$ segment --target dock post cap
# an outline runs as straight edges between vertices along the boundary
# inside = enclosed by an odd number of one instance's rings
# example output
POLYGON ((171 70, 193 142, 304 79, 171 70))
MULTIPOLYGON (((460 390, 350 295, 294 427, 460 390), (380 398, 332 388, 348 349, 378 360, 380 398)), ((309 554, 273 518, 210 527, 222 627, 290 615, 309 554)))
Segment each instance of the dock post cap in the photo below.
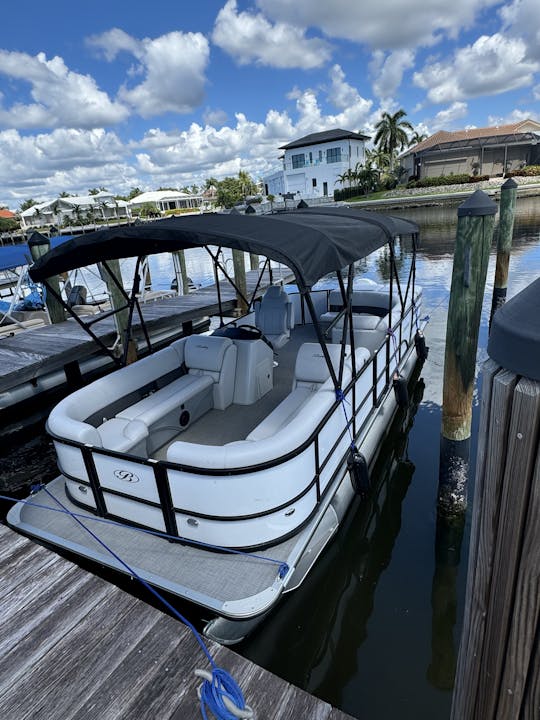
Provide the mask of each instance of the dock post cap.
POLYGON ((27 242, 29 247, 31 246, 50 245, 50 239, 44 235, 36 231, 31 234, 27 242))
POLYGON ((254 209, 253 205, 249 204, 245 210, 245 214, 255 214, 256 212, 255 207, 254 209))
POLYGON ((517 182, 512 178, 508 178, 505 182, 501 187, 501 190, 516 189, 518 186, 517 182))
POLYGON ((308 203, 305 202, 305 200, 301 199, 297 206, 297 209, 304 209, 309 207, 308 203))
POLYGON ((496 311, 493 318, 487 351, 490 358, 502 367, 515 373, 534 380, 540 380, 540 278, 533 282, 496 311))
POLYGON ((458 210, 458 217, 495 215, 497 211, 498 206, 486 193, 481 190, 476 190, 469 198, 459 205, 458 210))

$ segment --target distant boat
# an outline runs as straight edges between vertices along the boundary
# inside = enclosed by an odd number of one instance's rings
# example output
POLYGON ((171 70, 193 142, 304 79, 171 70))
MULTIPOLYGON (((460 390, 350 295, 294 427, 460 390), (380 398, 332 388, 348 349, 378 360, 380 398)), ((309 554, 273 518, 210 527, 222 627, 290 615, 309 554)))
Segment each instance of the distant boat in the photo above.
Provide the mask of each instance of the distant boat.
POLYGON ((298 210, 274 215, 203 215, 170 219, 145 226, 101 231, 76 239, 41 258, 29 271, 35 281, 99 260, 218 245, 266 257, 261 274, 272 272, 271 262, 285 263, 295 275, 296 287, 289 292, 280 284, 271 284, 260 301, 245 297, 249 314, 208 334, 186 337, 71 394, 56 406, 47 421, 62 475, 32 497, 32 505, 18 504, 11 509, 7 521, 19 530, 126 573, 126 569, 68 515, 44 509, 65 507, 77 514, 101 539, 148 581, 214 613, 205 632, 224 643, 239 640, 288 592, 298 587, 337 530, 353 498, 369 492, 369 471, 398 406, 408 403, 406 385, 420 356, 424 359, 419 313, 422 292, 415 284, 416 225, 406 220, 347 208, 298 210), (355 262, 387 245, 392 271, 387 285, 354 281, 355 262), (412 237, 412 260, 405 283, 399 279, 394 252, 397 237, 412 237), (315 282, 332 273, 336 279, 335 290, 314 291, 315 282))

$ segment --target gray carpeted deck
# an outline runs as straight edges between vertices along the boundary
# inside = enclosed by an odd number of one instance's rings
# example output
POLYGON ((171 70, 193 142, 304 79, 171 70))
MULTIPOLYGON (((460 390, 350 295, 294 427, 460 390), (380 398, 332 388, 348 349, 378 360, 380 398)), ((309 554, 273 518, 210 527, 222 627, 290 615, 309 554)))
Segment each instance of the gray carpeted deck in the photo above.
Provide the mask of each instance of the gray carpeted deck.
MULTIPOLYGON (((47 486, 48 490, 70 510, 88 517, 85 522, 91 530, 131 567, 151 583, 214 609, 219 609, 223 603, 250 597, 272 586, 278 575, 279 565, 264 560, 243 555, 211 552, 192 546, 173 543, 126 526, 112 525, 96 520, 94 516, 75 506, 66 496, 64 478, 59 477, 47 486)), ((69 515, 24 504, 20 509, 20 522, 14 522, 12 517, 7 519, 14 527, 81 555, 126 572, 106 550, 69 515)), ((259 554, 282 562, 287 559, 298 540, 298 535, 259 554)), ((58 509, 58 505, 43 489, 29 499, 42 506, 58 509)))
POLYGON ((296 356, 301 345, 305 342, 316 342, 316 334, 312 324, 295 327, 291 334, 291 339, 274 354, 278 364, 274 369, 274 382, 273 389, 253 405, 231 405, 225 410, 211 410, 153 454, 156 459, 166 459, 166 452, 169 445, 176 440, 218 446, 244 439, 291 391, 296 356))

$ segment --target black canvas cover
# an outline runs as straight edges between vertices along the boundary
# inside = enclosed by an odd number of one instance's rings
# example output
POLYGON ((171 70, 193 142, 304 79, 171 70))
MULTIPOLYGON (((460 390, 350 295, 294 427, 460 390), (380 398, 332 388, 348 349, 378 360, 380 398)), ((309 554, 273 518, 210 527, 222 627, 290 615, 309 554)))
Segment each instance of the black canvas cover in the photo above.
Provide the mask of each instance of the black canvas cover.
POLYGON ((534 380, 540 380, 540 278, 532 283, 496 311, 493 317, 487 351, 490 357, 502 367, 534 380))
POLYGON ((204 214, 169 218, 143 224, 105 229, 75 237, 43 256, 30 267, 30 275, 34 281, 40 281, 60 273, 106 260, 149 255, 208 245, 227 247, 265 256, 288 266, 294 273, 300 289, 309 288, 324 275, 341 269, 376 250, 397 234, 415 233, 419 230, 414 223, 396 218, 343 207, 324 210, 310 209, 298 210, 271 215, 204 214))

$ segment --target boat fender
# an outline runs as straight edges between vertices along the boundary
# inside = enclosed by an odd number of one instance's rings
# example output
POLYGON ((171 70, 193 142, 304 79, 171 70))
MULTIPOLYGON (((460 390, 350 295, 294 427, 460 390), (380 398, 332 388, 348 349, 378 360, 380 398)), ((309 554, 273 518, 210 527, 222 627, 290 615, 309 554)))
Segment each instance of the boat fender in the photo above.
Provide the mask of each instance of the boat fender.
POLYGON ((350 476, 352 486, 355 493, 361 496, 365 496, 370 487, 369 471, 367 461, 363 454, 359 452, 357 448, 351 448, 347 460, 347 466, 350 476))
POLYGON ((429 351, 429 347, 426 346, 425 336, 421 330, 417 330, 414 340, 416 350, 417 358, 423 361, 427 359, 429 351))
POLYGON ((397 405, 401 408, 407 408, 409 405, 409 397, 407 383, 406 379, 400 375, 396 373, 393 378, 393 385, 394 393, 397 405))
POLYGON ((190 415, 189 411, 186 410, 182 410, 182 411, 179 418, 179 423, 182 428, 186 427, 188 424, 190 420, 190 415))

